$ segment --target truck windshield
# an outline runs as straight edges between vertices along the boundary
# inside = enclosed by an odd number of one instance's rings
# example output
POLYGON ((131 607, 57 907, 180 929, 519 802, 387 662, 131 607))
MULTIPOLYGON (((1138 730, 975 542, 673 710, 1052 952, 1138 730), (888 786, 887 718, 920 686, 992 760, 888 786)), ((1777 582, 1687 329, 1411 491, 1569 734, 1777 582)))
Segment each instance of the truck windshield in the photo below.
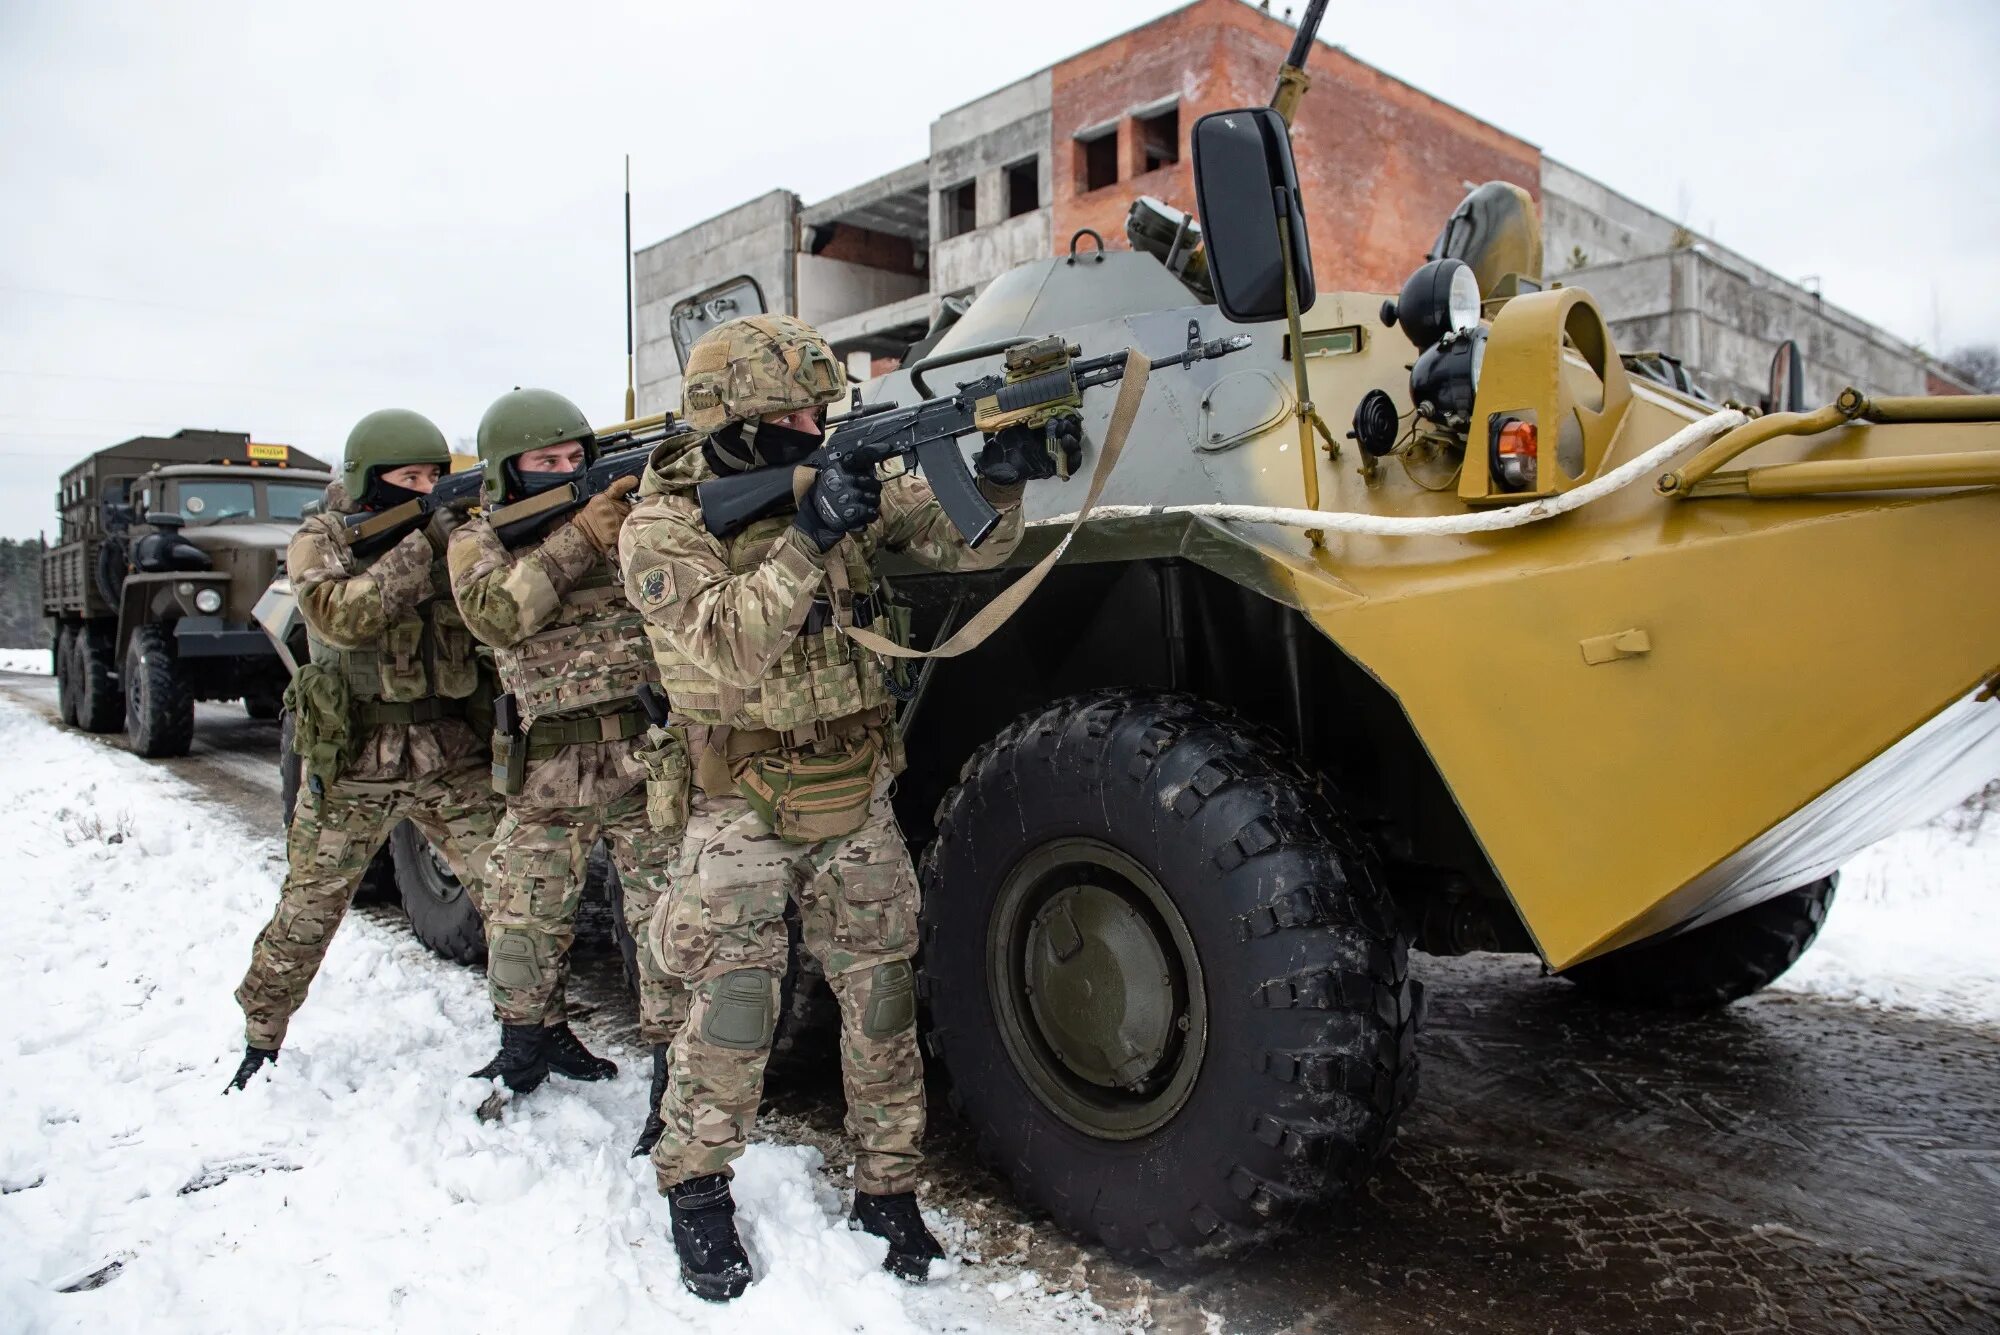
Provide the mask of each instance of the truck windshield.
POLYGON ((189 523, 194 524, 255 517, 255 487, 249 482, 223 481, 193 481, 183 480, 178 487, 179 509, 189 523))
POLYGON ((284 484, 272 483, 267 486, 268 519, 277 520, 300 520, 304 505, 322 498, 323 488, 314 485, 284 484))

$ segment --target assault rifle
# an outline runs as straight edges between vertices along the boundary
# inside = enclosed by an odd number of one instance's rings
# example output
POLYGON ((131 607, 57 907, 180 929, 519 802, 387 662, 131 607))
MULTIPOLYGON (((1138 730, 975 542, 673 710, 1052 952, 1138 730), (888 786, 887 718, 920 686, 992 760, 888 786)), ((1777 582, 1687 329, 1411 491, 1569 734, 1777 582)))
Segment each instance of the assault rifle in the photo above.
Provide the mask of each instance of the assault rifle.
MULTIPOLYGON (((841 465, 859 473, 900 456, 923 472, 948 519, 971 546, 979 546, 1000 517, 978 488, 955 441, 973 431, 989 434, 1015 424, 1040 426, 1059 413, 1080 406, 1084 390, 1120 381, 1126 370, 1125 352, 1078 360, 1079 348, 1053 336, 1006 346, 984 345, 954 354, 953 362, 1005 351, 1004 372, 961 383, 953 394, 928 398, 907 408, 891 402, 867 405, 827 423, 828 441, 797 466, 815 469, 841 465)), ((774 466, 711 479, 697 485, 697 496, 706 529, 715 537, 726 538, 753 522, 793 506, 795 466, 774 466)), ((1250 346, 1246 334, 1203 343, 1198 323, 1190 321, 1186 348, 1149 364, 1153 367, 1187 366, 1250 346)), ((939 364, 922 362, 912 368, 912 382, 919 393, 929 393, 920 373, 939 364)))
MULTIPOLYGON (((578 480, 490 511, 486 517, 503 543, 511 547, 528 540, 609 487, 616 480, 641 474, 654 445, 686 429, 670 414, 661 414, 617 425, 595 437, 598 458, 578 480)), ((440 510, 468 511, 479 502, 483 480, 483 465, 441 477, 431 492, 384 511, 352 514, 345 518, 347 542, 356 555, 369 556, 386 549, 428 522, 440 510)))

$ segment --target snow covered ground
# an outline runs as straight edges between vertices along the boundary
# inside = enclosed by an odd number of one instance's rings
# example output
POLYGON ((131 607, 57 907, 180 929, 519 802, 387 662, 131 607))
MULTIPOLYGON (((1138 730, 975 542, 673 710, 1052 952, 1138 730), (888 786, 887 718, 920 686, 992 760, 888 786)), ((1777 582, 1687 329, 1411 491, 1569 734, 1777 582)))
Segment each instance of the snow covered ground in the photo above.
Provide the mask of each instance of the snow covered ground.
POLYGON ((0 649, 0 671, 47 675, 51 675, 51 652, 45 648, 32 649, 0 649))
POLYGON ((1775 987, 1921 1012, 1962 1022, 2000 1025, 2000 810, 1978 819, 1963 811, 1926 826, 1898 834, 1864 851, 1842 869, 1840 886, 1819 939, 1775 987))
MULTIPOLYGON (((740 1162, 738 1198, 759 1281, 737 1305, 710 1309, 679 1288, 662 1203, 644 1164, 625 1157, 645 1102, 639 1055, 620 1051, 626 1074, 605 1086, 553 1082, 490 1125, 472 1116, 486 1089, 462 1077, 489 1056, 494 1035, 479 975, 435 961, 403 933, 359 917, 344 925, 274 1077, 227 1099, 219 1094, 241 1051, 241 1019, 230 996, 283 870, 277 841, 253 835, 168 772, 51 726, 23 706, 0 698, 0 793, 16 872, 0 943, 0 1191, 0 1335, 17 1331, 534 1330, 971 1332, 1101 1328, 1113 1320, 1088 1297, 975 1257, 917 1290, 879 1272, 880 1244, 844 1228, 842 1197, 809 1147, 758 1144, 740 1162)), ((1820 942, 1779 986, 2000 1027, 2000 815, 1973 834, 1936 825, 1885 841, 1850 866, 1820 942)), ((949 1247, 964 1253, 980 1245, 961 1220, 936 1218, 949 1247)))
MULTIPOLYGON (((599 1086, 555 1081, 490 1125, 473 1116, 486 1088, 462 1076, 489 1056, 495 1037, 479 975, 435 961, 405 935, 359 917, 344 924, 273 1078, 227 1099, 220 1094, 241 1052, 241 1019, 231 997, 283 870, 278 842, 250 835, 169 773, 52 727, 17 704, 0 699, 0 808, 8 811, 13 874, 0 962, 0 1331, 477 1331, 922 1332, 1093 1329, 1105 1315, 1085 1295, 1046 1291, 1031 1272, 969 1263, 914 1290, 879 1271, 882 1244, 845 1228, 843 1200, 810 1148, 758 1144, 739 1163, 737 1198, 758 1281, 737 1304, 711 1309, 679 1287, 666 1214, 644 1163, 626 1157, 646 1099, 639 1056, 624 1051, 622 1078, 599 1086)), ((947 1246, 964 1247, 964 1225, 938 1218, 947 1246)))

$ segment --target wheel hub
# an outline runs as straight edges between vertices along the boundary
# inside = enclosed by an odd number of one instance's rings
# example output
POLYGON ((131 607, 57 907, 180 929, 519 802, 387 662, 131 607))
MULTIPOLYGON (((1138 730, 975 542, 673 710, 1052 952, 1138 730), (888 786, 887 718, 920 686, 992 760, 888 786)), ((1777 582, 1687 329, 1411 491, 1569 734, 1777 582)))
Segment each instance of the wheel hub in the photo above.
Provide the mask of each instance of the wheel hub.
POLYGON ((1033 918, 1027 937, 1026 980, 1032 1014, 1043 1035, 1062 1063, 1088 1082, 1106 1089, 1139 1086, 1158 1066, 1175 1031, 1173 980, 1169 962, 1158 938, 1138 911, 1113 891, 1087 882, 1058 891, 1033 918))

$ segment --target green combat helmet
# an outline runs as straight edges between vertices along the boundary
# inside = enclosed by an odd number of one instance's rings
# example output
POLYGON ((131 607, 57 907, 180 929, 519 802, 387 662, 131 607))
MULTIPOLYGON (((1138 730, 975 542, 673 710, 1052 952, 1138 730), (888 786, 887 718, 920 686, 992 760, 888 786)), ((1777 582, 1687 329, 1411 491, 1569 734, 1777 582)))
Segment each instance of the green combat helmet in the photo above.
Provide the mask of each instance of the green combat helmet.
POLYGON ((583 412, 572 401, 550 390, 517 388, 497 399, 484 413, 477 430, 477 451, 484 467, 483 498, 488 508, 505 504, 505 463, 527 452, 548 446, 580 440, 584 444, 586 467, 596 459, 594 434, 583 412))
POLYGON ((367 489, 373 471, 389 469, 415 464, 435 464, 449 472, 450 456, 446 440, 434 422, 412 410, 390 408, 376 411, 364 416, 351 431, 344 448, 341 479, 350 499, 358 503, 367 489))
POLYGON ((688 351, 683 389, 683 417, 695 429, 709 434, 734 421, 753 421, 767 415, 834 403, 846 392, 846 377, 829 344, 808 324, 786 315, 761 315, 730 320, 703 335, 688 351))

